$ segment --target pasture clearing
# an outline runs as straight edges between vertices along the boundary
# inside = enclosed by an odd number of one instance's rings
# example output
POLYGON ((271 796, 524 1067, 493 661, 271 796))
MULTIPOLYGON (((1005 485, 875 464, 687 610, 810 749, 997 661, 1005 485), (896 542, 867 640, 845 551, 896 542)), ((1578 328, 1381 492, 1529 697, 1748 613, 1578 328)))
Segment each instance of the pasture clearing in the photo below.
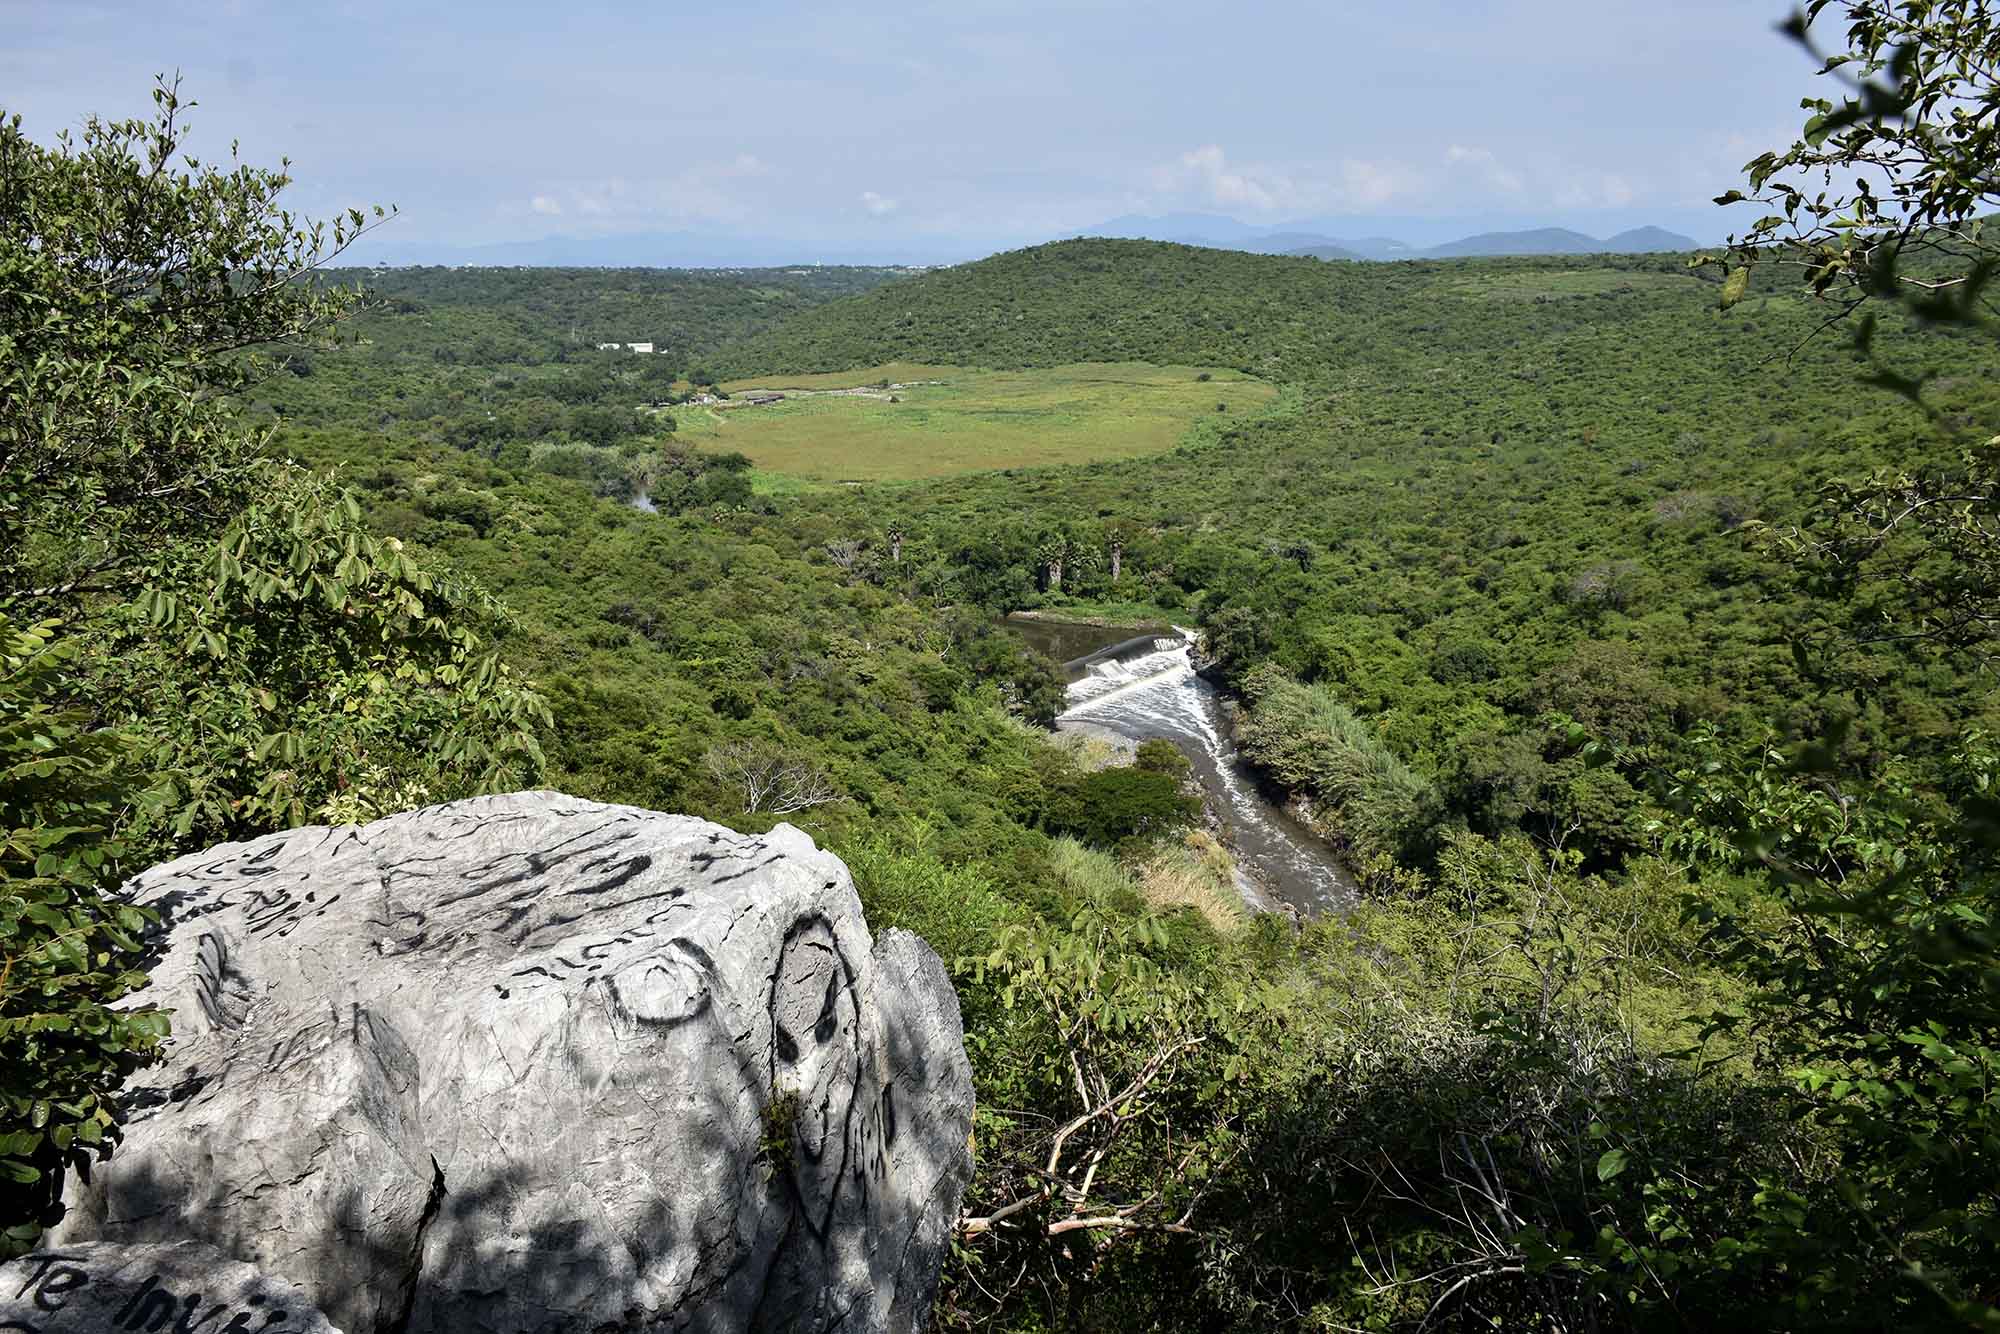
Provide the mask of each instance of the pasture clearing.
POLYGON ((787 490, 787 478, 819 483, 910 480, 978 471, 1130 458, 1172 449, 1199 420, 1256 416, 1277 398, 1277 387, 1232 370, 1125 364, 1077 364, 1049 369, 999 371, 897 364, 826 375, 772 376, 727 383, 728 392, 846 389, 896 383, 909 386, 870 397, 829 395, 718 410, 689 405, 674 409, 680 439, 705 451, 743 453, 756 467, 760 491, 787 490))

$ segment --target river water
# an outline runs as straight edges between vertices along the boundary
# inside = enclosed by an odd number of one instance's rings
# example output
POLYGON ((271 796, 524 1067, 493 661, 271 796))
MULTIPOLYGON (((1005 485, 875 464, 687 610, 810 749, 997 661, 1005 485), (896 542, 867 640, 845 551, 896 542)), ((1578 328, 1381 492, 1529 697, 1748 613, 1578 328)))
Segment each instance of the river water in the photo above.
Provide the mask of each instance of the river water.
POLYGON ((1253 774, 1243 765, 1227 736, 1217 691, 1192 667, 1193 632, 1163 626, 1162 633, 1120 643, 1067 662, 1069 705, 1056 721, 1059 728, 1085 730, 1096 727, 1135 741, 1161 737, 1177 742, 1228 828, 1224 832, 1239 865, 1238 887, 1251 907, 1268 910, 1280 902, 1308 916, 1343 912, 1354 904, 1358 892, 1353 878, 1322 840, 1264 797, 1253 774))
POLYGON ((1062 664, 1072 664, 1104 649, 1139 636, 1164 636, 1176 633, 1171 626, 1164 624, 1129 627, 1108 627, 1085 623, 1044 619, 1017 614, 1003 618, 1001 624, 1027 642, 1029 646, 1062 664))

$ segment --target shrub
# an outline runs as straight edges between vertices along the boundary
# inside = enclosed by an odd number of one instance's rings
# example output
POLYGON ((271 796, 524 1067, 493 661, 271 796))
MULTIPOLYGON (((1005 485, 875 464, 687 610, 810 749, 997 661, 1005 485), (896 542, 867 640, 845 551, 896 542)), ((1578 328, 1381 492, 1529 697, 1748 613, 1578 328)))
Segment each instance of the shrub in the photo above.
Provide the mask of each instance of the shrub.
POLYGON ((1111 848, 1131 838, 1156 836, 1192 821, 1199 815, 1199 801, 1181 795, 1179 778, 1132 768, 1111 768, 1073 778, 1052 795, 1046 819, 1051 832, 1068 834, 1094 845, 1111 848))
POLYGON ((1302 794, 1329 808, 1356 851, 1365 857, 1388 854, 1410 863, 1428 860, 1445 812, 1437 790, 1403 763, 1324 684, 1302 685, 1274 667, 1252 672, 1244 685, 1253 703, 1238 726, 1237 740, 1243 754, 1289 791, 1302 794))
POLYGON ((62 1215, 61 1192, 66 1174, 108 1154, 120 1135, 116 1088, 130 1071, 149 1062, 168 1031, 167 1015, 150 1008, 114 1008, 112 1004, 144 984, 139 937, 150 915, 105 895, 121 850, 107 830, 134 798, 125 769, 126 741, 51 703, 57 673, 71 653, 52 622, 21 629, 0 613, 0 1257, 25 1250, 62 1215))

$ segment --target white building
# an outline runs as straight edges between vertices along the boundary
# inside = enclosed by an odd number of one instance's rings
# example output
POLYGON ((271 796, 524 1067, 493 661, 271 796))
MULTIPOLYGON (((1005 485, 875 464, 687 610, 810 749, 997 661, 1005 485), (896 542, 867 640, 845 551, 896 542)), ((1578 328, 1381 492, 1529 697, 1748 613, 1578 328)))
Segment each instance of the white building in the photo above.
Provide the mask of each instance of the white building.
POLYGON ((636 354, 652 354, 654 350, 654 344, 649 341, 646 342, 633 342, 626 344, 630 351, 636 354))

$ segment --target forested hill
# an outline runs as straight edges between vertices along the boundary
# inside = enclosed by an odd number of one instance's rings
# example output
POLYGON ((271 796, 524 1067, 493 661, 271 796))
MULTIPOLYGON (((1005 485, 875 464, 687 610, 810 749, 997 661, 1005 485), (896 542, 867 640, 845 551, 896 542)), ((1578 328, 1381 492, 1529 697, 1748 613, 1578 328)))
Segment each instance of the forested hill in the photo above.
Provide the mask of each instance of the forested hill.
POLYGON ((922 277, 793 319, 721 353, 723 366, 738 373, 845 369, 897 361, 1017 368, 1087 361, 1149 361, 1157 364, 1236 365, 1274 378, 1336 360, 1356 329, 1355 320, 1325 318, 1326 313, 1388 308, 1381 282, 1311 259, 1267 256, 1146 241, 1076 239, 1015 251, 922 277))
MULTIPOLYGON (((483 790, 542 787, 762 830, 792 822, 847 861, 871 929, 912 929, 952 962, 976 1085, 978 1161, 935 1315, 952 1332, 1943 1327, 1924 1315, 2000 1307, 1994 824, 2000 607, 2000 345, 1929 280, 1914 304, 1880 300, 1871 368, 1777 264, 1719 281, 1676 256, 1429 260, 1361 267, 1143 242, 1069 241, 946 271, 562 272, 402 270, 371 275, 377 306, 313 277, 320 241, 269 227, 277 176, 193 171, 131 215, 136 173, 173 156, 175 101, 163 88, 156 123, 89 127, 82 159, 29 144, 0 116, 0 167, 29 181, 1 222, 0 379, 0 850, 0 1072, 0 1159, 1 1257, 57 1221, 66 1176, 116 1141, 118 1081, 168 1036, 167 1017, 124 1004, 148 967, 144 916, 113 891, 135 868, 303 823, 349 824, 483 790), (1174 743, 1047 735, 1068 700, 1060 671, 1000 625, 999 612, 1199 627, 1206 674, 1232 698, 1227 742, 1357 873, 1351 915, 1245 920, 1225 801, 1204 808, 1174 743), (1123 457, 1046 464, 1020 437, 1103 430, 1170 389, 1177 431, 1123 457), (127 254, 136 215, 161 261, 108 305, 101 256, 127 254), (829 383, 753 398, 728 373, 830 369, 829 383), (812 472, 772 467, 772 431, 822 451, 812 472), (922 451, 949 448, 978 470, 941 478, 922 451), (300 345, 353 310, 352 338, 300 345)), ((785 1111, 764 1119, 760 1163, 780 1171, 785 1111)))
POLYGON ((415 348, 423 358, 447 364, 547 363, 607 342, 650 342, 671 371, 685 371, 722 342, 747 336, 824 303, 859 294, 907 275, 911 270, 885 267, 804 267, 708 270, 415 267, 329 270, 325 281, 366 290, 375 309, 359 317, 352 332, 392 356, 415 348))
POLYGON ((1229 365, 1276 380, 1303 380, 1343 366, 1407 359, 1437 346, 1436 300, 1475 301, 1488 315, 1504 315, 1511 336, 1549 330, 1603 309, 1560 305, 1560 298, 1676 297, 1686 310, 1714 301, 1715 281, 1690 272, 1681 256, 1614 256, 1405 263, 1360 269, 1291 256, 1267 256, 1149 241, 1077 239, 1015 251, 820 306, 734 344, 717 358, 733 374, 846 369, 897 361, 1016 368, 1090 361, 1150 361, 1158 364, 1229 365))
MULTIPOLYGON (((1843 337, 1809 338, 1825 308, 1772 280, 1727 311, 1682 257, 1483 259, 1350 268, 1155 243, 1090 241, 1044 247, 921 278, 808 312, 722 355, 778 365, 868 365, 893 356, 934 363, 1059 364, 1101 356, 1251 367, 1289 386, 1278 410, 1253 421, 1222 416, 1173 454, 1059 470, 993 473, 915 487, 897 496, 830 495, 812 503, 856 534, 901 521, 919 560, 941 560, 957 593, 994 606, 1065 606, 1072 600, 1142 596, 1207 632, 1210 651, 1233 682, 1271 665, 1328 690, 1442 798, 1417 822, 1432 831, 1459 820, 1483 831, 1577 823, 1594 856, 1634 845, 1645 802, 1602 770, 1586 777, 1537 718, 1550 709, 1597 722, 1629 706, 1662 736, 1696 719, 1803 724, 1830 706, 1801 678, 1789 641, 1803 632, 1808 608, 1745 538, 1750 520, 1782 529, 1812 512, 1828 479, 1936 460, 1933 418, 1893 394, 1856 391, 1854 359, 1843 337), (1098 551, 1121 540, 1126 584, 1114 591, 1106 564, 1068 572, 1061 597, 1037 590, 1035 552, 1055 540, 1098 551), (1587 815, 1572 809, 1572 780, 1594 789, 1587 815), (1554 683, 1587 678, 1592 699, 1554 683)), ((1880 651, 1850 738, 1857 747, 1934 746, 1994 717, 1985 683, 1880 651)), ((1926 392, 1935 420, 1965 431, 1995 420, 1991 344, 1953 329, 1928 330, 1921 355, 1945 373, 1926 392)), ((1350 801, 1348 838, 1366 846, 1364 800, 1350 801)))

